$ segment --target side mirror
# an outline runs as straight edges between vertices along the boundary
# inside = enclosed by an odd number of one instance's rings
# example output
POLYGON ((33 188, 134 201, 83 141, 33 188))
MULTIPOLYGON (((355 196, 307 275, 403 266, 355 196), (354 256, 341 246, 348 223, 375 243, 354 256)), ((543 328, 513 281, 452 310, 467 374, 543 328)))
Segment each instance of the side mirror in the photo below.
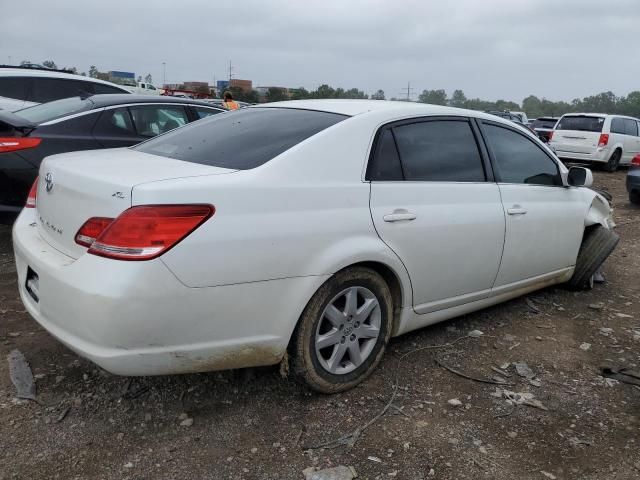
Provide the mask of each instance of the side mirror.
POLYGON ((593 183, 593 175, 590 169, 585 168, 581 167, 570 167, 567 178, 569 186, 579 186, 590 187, 593 183))

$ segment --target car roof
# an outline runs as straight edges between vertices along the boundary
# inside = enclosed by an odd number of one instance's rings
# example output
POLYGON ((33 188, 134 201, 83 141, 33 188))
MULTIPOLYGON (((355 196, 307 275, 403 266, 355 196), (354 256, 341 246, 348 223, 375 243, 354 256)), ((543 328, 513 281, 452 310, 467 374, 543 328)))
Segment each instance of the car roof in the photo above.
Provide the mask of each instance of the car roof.
POLYGON ((399 101, 371 100, 329 99, 320 99, 316 100, 296 100, 255 105, 247 108, 290 108, 321 111, 331 113, 353 116, 374 112, 387 112, 389 117, 401 117, 413 115, 438 115, 469 116, 494 121, 503 120, 506 124, 510 123, 499 117, 479 111, 443 106, 412 102, 399 101))
POLYGON ((89 82, 103 84, 120 88, 124 91, 126 91, 126 87, 114 83, 95 78, 52 70, 20 68, 14 68, 0 67, 0 77, 18 76, 29 77, 52 78, 76 80, 86 81, 89 82))
POLYGON ((95 104, 94 108, 99 108, 116 105, 138 103, 161 103, 184 104, 196 105, 216 108, 216 106, 206 102, 187 98, 157 95, 116 94, 101 94, 88 97, 89 100, 95 104))

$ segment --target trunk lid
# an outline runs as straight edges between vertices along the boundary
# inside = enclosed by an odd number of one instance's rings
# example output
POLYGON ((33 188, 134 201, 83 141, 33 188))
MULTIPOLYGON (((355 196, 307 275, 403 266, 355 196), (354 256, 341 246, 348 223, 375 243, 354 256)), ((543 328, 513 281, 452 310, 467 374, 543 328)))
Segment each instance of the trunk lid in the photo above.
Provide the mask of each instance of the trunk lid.
POLYGON ((12 136, 18 133, 22 135, 26 135, 31 131, 36 128, 36 124, 16 114, 0 109, 0 136, 12 136))
POLYGON ((91 217, 107 217, 114 218, 131 206, 131 193, 134 186, 150 182, 184 177, 233 173, 233 170, 192 163, 148 154, 125 148, 67 153, 45 158, 41 166, 38 184, 37 209, 37 223, 40 234, 50 245, 74 259, 86 252, 86 248, 75 243, 75 236, 81 226, 91 217))
POLYGON ((552 139, 552 143, 556 151, 590 154, 594 153, 598 147, 600 136, 602 132, 605 118, 597 116, 577 115, 567 115, 562 118, 556 126, 552 139))

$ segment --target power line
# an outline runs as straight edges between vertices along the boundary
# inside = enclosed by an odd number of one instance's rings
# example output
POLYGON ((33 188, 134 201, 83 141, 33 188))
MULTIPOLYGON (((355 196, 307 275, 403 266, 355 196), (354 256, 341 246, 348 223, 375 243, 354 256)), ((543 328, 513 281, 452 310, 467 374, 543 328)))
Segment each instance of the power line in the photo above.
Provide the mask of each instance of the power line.
POLYGON ((408 82, 406 87, 401 89, 401 92, 400 92, 403 96, 406 95, 406 101, 410 101, 412 96, 413 96, 413 90, 416 90, 412 87, 410 82, 408 82))

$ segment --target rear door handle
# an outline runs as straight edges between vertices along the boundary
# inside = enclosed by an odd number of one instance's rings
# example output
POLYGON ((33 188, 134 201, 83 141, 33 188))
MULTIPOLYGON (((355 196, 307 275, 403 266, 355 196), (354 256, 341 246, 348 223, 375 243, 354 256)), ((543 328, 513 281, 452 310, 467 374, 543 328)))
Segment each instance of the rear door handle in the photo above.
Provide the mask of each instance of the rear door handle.
POLYGON ((527 210, 517 205, 516 205, 511 208, 507 209, 507 213, 510 215, 523 215, 527 213, 527 210))
POLYGON ((394 211, 393 213, 385 215, 382 219, 386 222, 410 221, 414 220, 418 217, 414 214, 405 210, 403 211, 394 211))

